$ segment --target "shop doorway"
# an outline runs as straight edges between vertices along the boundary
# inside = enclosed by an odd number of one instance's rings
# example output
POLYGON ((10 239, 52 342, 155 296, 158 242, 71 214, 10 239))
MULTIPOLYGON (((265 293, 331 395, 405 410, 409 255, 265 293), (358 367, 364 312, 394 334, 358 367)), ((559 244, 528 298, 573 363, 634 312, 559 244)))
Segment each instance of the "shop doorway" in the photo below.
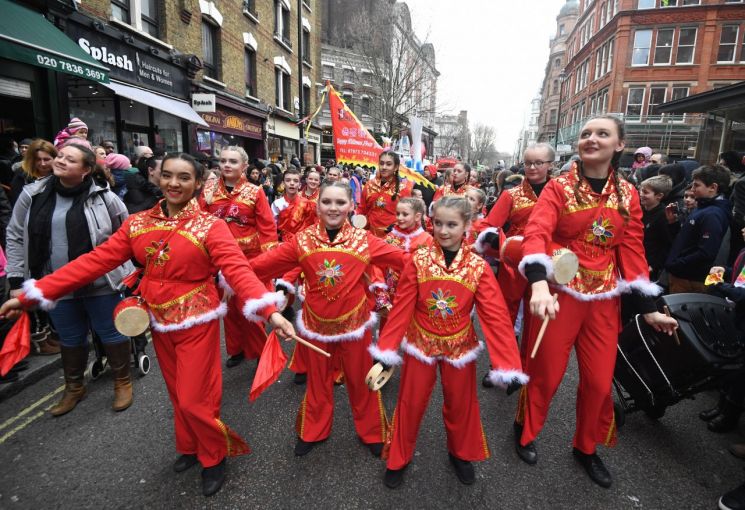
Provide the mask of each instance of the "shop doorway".
POLYGON ((2 107, 0 111, 0 133, 9 134, 17 141, 26 138, 33 138, 38 135, 35 131, 34 112, 30 83, 23 81, 3 78, 0 82, 0 103, 2 107))

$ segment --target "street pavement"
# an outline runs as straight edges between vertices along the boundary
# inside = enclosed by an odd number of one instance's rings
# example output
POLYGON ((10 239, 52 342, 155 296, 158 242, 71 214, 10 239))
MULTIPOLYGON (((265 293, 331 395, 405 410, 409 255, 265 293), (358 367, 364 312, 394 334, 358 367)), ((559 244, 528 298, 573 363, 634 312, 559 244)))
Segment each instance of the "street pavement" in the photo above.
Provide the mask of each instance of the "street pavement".
MULTIPOLYGON (((58 399, 63 376, 60 369, 19 393, 0 402, 0 509, 72 508, 424 508, 557 509, 568 508, 607 509, 715 508, 718 496, 745 480, 744 463, 727 453, 729 443, 744 440, 740 433, 713 435, 697 417, 698 412, 714 404, 714 394, 704 394, 669 409, 657 423, 638 413, 628 415, 616 448, 599 450, 615 480, 607 491, 593 484, 571 456, 571 439, 574 427, 574 397, 577 379, 574 359, 555 399, 547 424, 537 443, 539 463, 531 467, 519 460, 514 451, 511 427, 517 396, 478 386, 482 418, 492 457, 476 466, 477 481, 473 486, 461 486, 448 462, 441 410, 441 390, 437 386, 421 429, 415 457, 400 488, 391 491, 382 484, 384 462, 373 457, 356 439, 344 385, 336 388, 336 416, 332 436, 303 459, 293 455, 295 416, 305 388, 294 384, 289 370, 252 405, 246 399, 257 362, 245 362, 234 369, 224 369, 222 419, 250 442, 252 454, 228 460, 228 479, 221 492, 211 498, 203 498, 198 467, 177 476, 170 468, 176 457, 172 428, 172 412, 153 348, 147 347, 154 365, 149 375, 135 378, 135 404, 120 414, 110 410, 113 383, 108 372, 88 384, 89 395, 71 414, 54 419, 45 411, 58 399)), ((397 376, 382 390, 390 417, 394 406, 398 381, 397 376)), ((485 354, 479 361, 479 376, 487 370, 485 354)))

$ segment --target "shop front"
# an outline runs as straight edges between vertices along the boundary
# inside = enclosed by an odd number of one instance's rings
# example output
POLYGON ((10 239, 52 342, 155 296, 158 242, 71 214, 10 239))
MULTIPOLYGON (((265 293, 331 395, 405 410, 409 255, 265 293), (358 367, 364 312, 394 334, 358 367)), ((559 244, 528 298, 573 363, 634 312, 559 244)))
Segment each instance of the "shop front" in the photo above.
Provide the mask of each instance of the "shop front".
POLYGON ((239 146, 245 149, 249 157, 249 161, 256 159, 264 159, 266 154, 264 144, 264 124, 265 114, 231 102, 217 95, 214 112, 199 112, 208 127, 198 129, 196 150, 212 157, 218 157, 221 150, 228 146, 239 146))
POLYGON ((303 161, 303 165, 314 165, 320 162, 321 129, 312 127, 308 132, 305 147, 304 145, 303 161))
POLYGON ((157 153, 189 151, 189 124, 207 126, 206 122, 194 111, 188 101, 190 94, 189 61, 183 56, 171 57, 165 49, 154 48, 152 44, 136 40, 131 34, 124 34, 116 28, 75 12, 68 21, 65 31, 84 52, 110 68, 110 83, 100 84, 76 78, 67 80, 69 115, 78 117, 89 125, 89 141, 96 146, 106 141, 114 141, 117 152, 132 157, 136 146, 149 146, 157 153))
POLYGON ((272 116, 267 121, 266 127, 267 135, 267 157, 272 162, 281 161, 288 165, 293 157, 298 157, 299 128, 295 123, 280 117, 272 116))

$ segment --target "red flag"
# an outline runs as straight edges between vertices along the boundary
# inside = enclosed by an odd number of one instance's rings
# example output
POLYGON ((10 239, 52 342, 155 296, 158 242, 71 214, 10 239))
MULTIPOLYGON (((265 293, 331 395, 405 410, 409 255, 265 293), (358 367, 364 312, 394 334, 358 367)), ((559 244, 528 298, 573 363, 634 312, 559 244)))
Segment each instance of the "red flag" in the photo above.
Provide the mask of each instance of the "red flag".
POLYGON ((287 357, 282 349, 276 332, 272 331, 268 337, 264 346, 253 381, 249 396, 250 401, 255 401, 265 389, 266 389, 278 379, 287 362, 287 357))
POLYGON ((4 341, 2 349, 0 352, 0 376, 5 376, 11 369, 16 364, 27 356, 30 351, 30 321, 28 313, 23 312, 21 316, 11 328, 8 333, 4 341))

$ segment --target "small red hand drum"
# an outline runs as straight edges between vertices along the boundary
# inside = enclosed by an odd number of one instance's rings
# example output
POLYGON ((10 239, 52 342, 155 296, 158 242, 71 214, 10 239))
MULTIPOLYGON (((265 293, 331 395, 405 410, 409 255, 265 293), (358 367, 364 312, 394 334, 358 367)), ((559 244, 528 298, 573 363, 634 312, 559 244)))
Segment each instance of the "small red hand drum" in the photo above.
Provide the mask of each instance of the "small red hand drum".
POLYGON ((500 249, 500 261, 516 268, 519 264, 523 257, 522 246, 523 236, 513 236, 507 238, 502 245, 500 249))
MULTIPOLYGON (((549 250, 554 274, 552 280, 555 283, 562 285, 568 284, 575 276, 578 270, 579 265, 577 255, 570 250, 556 243, 552 243, 549 250)), ((513 267, 517 268, 523 257, 522 243, 523 241, 523 236, 513 236, 507 238, 500 249, 500 261, 513 267)))
POLYGON ((140 297, 131 296, 123 299, 115 308, 113 313, 114 325, 118 332, 127 337, 135 337, 145 332, 150 324, 150 318, 147 305, 140 297))

